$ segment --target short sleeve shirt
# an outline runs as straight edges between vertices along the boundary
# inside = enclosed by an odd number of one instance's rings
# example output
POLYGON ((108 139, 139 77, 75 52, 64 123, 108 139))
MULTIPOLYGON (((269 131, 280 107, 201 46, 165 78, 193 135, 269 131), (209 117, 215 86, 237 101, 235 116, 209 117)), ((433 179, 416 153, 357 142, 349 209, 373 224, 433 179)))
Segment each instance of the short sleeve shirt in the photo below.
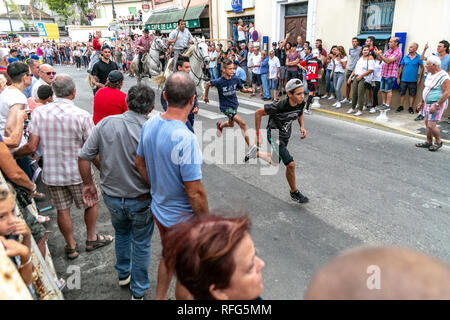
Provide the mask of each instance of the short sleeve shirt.
POLYGON ((108 116, 120 114, 124 113, 128 110, 126 102, 126 94, 118 89, 109 88, 109 87, 99 89, 94 98, 93 115, 93 120, 95 125, 104 118, 108 116))
POLYGON ((186 127, 185 123, 178 120, 168 120, 161 117, 161 115, 157 115, 145 123, 141 133, 140 140, 136 154, 145 159, 149 179, 151 187, 152 204, 151 205, 152 213, 163 226, 167 228, 191 218, 194 213, 186 193, 184 182, 188 182, 201 180, 202 176, 201 168, 203 159, 196 136, 186 127))
POLYGON ((411 59, 409 54, 405 56, 404 56, 400 64, 401 67, 403 64, 403 70, 401 78, 401 81, 406 82, 417 82, 419 66, 423 65, 423 61, 420 59, 420 55, 418 54, 413 58, 415 59, 411 59))
POLYGON ((356 47, 358 48, 350 48, 349 51, 350 61, 348 65, 348 71, 353 71, 360 57, 361 51, 362 50, 361 46, 356 47))
POLYGON ((305 106, 304 102, 296 106, 290 106, 288 98, 275 103, 264 105, 264 110, 269 116, 267 128, 269 135, 273 136, 274 134, 273 130, 279 130, 279 138, 284 139, 289 139, 291 135, 291 131, 292 123, 297 120, 303 114, 303 110, 305 106))
MULTIPOLYGON (((287 62, 292 62, 299 58, 301 58, 300 54, 297 52, 295 53, 289 53, 287 56, 287 62)), ((290 71, 297 71, 297 66, 287 66, 287 70, 290 71)))
POLYGON ((220 111, 223 112, 229 108, 233 108, 233 109, 237 110, 238 106, 238 101, 236 93, 236 90, 241 90, 243 87, 241 80, 235 75, 230 79, 225 79, 222 75, 219 79, 211 80, 211 85, 217 88, 219 96, 220 111))
POLYGON ((174 45, 174 49, 179 50, 186 49, 189 45, 189 40, 193 40, 193 36, 187 28, 182 32, 181 31, 178 33, 178 28, 171 32, 169 36, 169 40, 174 40, 177 36, 177 32, 178 36, 177 40, 174 45))
MULTIPOLYGON (((25 95, 19 90, 13 86, 9 86, 4 89, 0 95, 0 134, 4 134, 6 123, 10 109, 13 105, 18 104, 23 104, 26 111, 29 109, 27 99, 25 95)), ((20 147, 26 144, 27 142, 25 135, 25 131, 19 146, 20 147)))
POLYGON ((103 84, 106 84, 107 78, 110 72, 114 70, 118 70, 118 66, 115 62, 111 61, 107 64, 102 60, 100 60, 93 66, 92 75, 97 77, 99 79, 98 83, 99 82, 103 84))
POLYGON ((388 49, 383 56, 389 59, 394 58, 395 60, 394 62, 387 64, 388 63, 383 64, 382 68, 382 72, 381 76, 386 78, 391 77, 397 78, 398 74, 399 65, 400 63, 402 58, 402 54, 400 48, 394 49, 396 50, 388 49))

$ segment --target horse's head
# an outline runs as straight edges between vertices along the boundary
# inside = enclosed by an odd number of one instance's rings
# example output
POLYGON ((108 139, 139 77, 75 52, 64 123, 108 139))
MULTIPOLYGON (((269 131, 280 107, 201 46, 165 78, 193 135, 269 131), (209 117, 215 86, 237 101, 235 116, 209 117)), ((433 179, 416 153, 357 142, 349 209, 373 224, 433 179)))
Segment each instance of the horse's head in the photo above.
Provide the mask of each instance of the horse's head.
POLYGON ((199 56, 200 56, 205 64, 209 63, 210 57, 209 59, 208 45, 207 45, 204 37, 197 39, 194 42, 198 49, 199 56))
POLYGON ((154 39, 156 47, 159 51, 161 51, 165 52, 167 49, 167 47, 164 42, 161 38, 162 37, 157 37, 154 39))

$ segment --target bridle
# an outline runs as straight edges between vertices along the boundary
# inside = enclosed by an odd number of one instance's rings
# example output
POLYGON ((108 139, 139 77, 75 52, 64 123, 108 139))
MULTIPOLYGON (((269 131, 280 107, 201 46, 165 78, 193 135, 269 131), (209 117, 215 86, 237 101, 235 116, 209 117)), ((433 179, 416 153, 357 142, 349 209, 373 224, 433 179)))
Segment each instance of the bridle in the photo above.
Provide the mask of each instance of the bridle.
MULTIPOLYGON (((197 49, 199 49, 199 43, 197 42, 195 46, 196 46, 195 50, 193 52, 193 56, 196 60, 202 64, 204 63, 204 59, 205 57, 196 52, 198 51, 197 50, 201 52, 202 51, 197 49)), ((196 86, 199 86, 202 80, 204 81, 205 80, 203 72, 202 73, 200 77, 193 71, 192 66, 191 69, 191 73, 194 75, 198 82, 197 81, 196 86)))
MULTIPOLYGON (((150 49, 151 50, 153 49, 155 51, 164 51, 160 44, 156 43, 157 42, 156 39, 152 41, 150 49)), ((149 50, 148 54, 150 58, 155 64, 159 66, 160 65, 160 61, 155 59, 150 53, 150 51, 149 50)))

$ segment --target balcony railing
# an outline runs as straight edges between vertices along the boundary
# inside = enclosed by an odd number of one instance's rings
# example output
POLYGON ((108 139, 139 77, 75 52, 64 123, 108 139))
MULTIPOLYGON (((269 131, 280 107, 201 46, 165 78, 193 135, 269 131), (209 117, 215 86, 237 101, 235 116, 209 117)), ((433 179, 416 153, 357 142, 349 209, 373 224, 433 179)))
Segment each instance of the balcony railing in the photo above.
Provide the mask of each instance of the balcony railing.
POLYGON ((362 5, 361 33, 390 33, 392 29, 395 5, 395 0, 362 0, 362 5))

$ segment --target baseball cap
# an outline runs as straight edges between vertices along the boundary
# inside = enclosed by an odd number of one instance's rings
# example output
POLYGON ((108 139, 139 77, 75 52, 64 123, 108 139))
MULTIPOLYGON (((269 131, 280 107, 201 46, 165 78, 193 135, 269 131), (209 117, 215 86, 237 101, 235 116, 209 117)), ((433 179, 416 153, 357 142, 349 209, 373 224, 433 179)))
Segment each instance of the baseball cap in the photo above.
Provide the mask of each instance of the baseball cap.
POLYGON ((120 71, 116 70, 112 70, 108 75, 108 78, 110 82, 118 82, 123 80, 124 79, 123 75, 120 71))
POLYGON ((272 45, 272 46, 276 46, 277 44, 277 42, 273 42, 272 45))
POLYGON ((294 79, 296 78, 289 80, 287 84, 286 85, 286 92, 291 92, 298 88, 303 86, 303 82, 299 79, 294 79))

